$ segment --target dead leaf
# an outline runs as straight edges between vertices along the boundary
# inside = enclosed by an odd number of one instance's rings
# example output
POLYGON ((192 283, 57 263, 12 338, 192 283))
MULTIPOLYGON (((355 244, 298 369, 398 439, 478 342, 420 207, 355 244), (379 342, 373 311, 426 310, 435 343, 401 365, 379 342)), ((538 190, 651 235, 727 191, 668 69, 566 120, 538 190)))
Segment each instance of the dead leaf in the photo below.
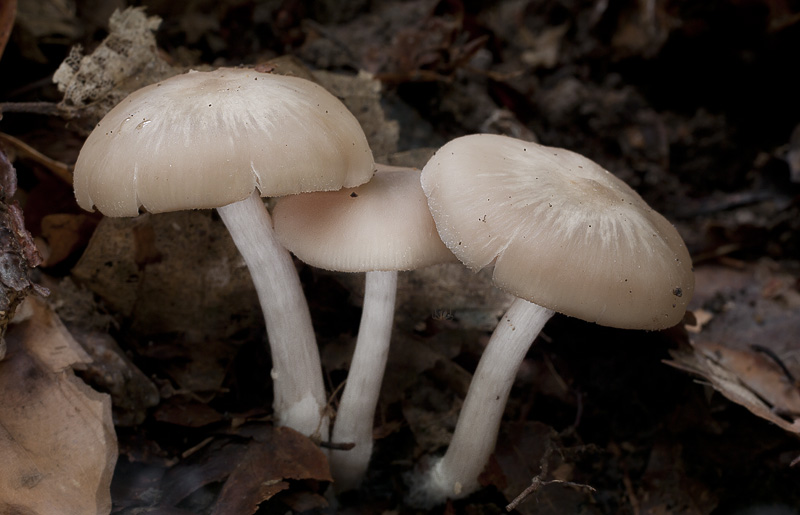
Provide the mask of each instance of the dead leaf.
POLYGON ((97 219, 81 214, 50 214, 43 218, 41 224, 41 234, 47 241, 50 252, 43 266, 53 266, 68 258, 73 252, 85 246, 97 224, 97 219))
POLYGON ((306 491, 298 491, 288 490, 279 494, 280 501, 296 513, 301 513, 310 511, 319 512, 330 506, 328 502, 323 495, 306 491))
POLYGON ((694 302, 703 306, 697 313, 705 313, 705 322, 689 345, 671 352, 672 358, 667 364, 700 376, 728 399, 743 406, 756 415, 767 420, 792 433, 800 433, 800 390, 794 379, 800 375, 800 362, 796 358, 797 335, 800 328, 800 293, 797 289, 796 278, 772 261, 764 260, 757 263, 748 263, 740 268, 712 265, 699 266, 696 270, 697 283, 694 302))
POLYGON ((714 315, 707 310, 701 308, 687 313, 693 317, 690 321, 685 323, 684 325, 688 333, 699 334, 703 329, 703 327, 709 323, 713 319, 714 315))
POLYGON ((194 492, 208 484, 224 481, 244 458, 248 450, 247 443, 232 441, 227 438, 217 438, 202 449, 168 470, 158 485, 162 491, 161 498, 162 505, 171 507, 176 505, 194 492))
POLYGON ((16 16, 17 0, 7 0, 0 3, 0 57, 2 57, 5 47, 11 33, 16 16))
POLYGON ((143 8, 128 8, 123 11, 115 10, 109 21, 110 33, 90 55, 84 55, 80 46, 73 47, 67 57, 55 72, 53 80, 64 95, 63 106, 88 107, 96 121, 131 92, 144 86, 164 79, 180 71, 171 67, 159 56, 154 33, 162 21, 158 16, 147 17, 143 8))
MULTIPOLYGON (((148 409, 159 403, 159 392, 152 380, 145 375, 130 359, 125 352, 106 331, 90 330, 79 328, 65 320, 75 338, 92 357, 92 361, 81 376, 92 386, 111 395, 115 425, 120 426, 133 426, 143 422, 148 409)), ((59 293, 64 291, 62 287, 59 293)))
POLYGON ((654 515, 670 515, 674 514, 689 515, 707 515, 714 511, 718 504, 718 499, 703 483, 690 477, 684 469, 682 457, 682 447, 678 444, 669 444, 657 443, 653 448, 642 481, 643 485, 639 491, 641 502, 639 513, 654 515))
POLYGON ((699 342, 695 344, 695 348, 699 350, 705 357, 731 372, 748 388, 772 407, 777 414, 800 416, 800 391, 797 384, 775 360, 762 352, 731 349, 719 344, 699 342))
POLYGON ((674 367, 700 376, 709 381, 710 385, 728 399, 743 406, 756 415, 775 424, 789 432, 800 434, 800 392, 797 385, 791 382, 779 365, 761 353, 732 349, 722 345, 713 343, 692 343, 690 349, 683 348, 671 351, 672 360, 664 362, 674 367))
POLYGON ((219 515, 234 513, 243 515, 255 513, 260 503, 269 499, 279 492, 288 489, 290 485, 286 480, 301 480, 332 481, 327 460, 323 452, 313 442, 303 435, 287 427, 276 427, 265 433, 261 440, 251 442, 244 458, 229 477, 221 492, 213 513, 219 515))
POLYGON ((10 329, 7 335, 9 350, 8 358, 0 364, 0 389, 3 393, 3 400, 0 404, 0 487, 0 513, 75 514, 109 513, 111 508, 110 483, 117 457, 116 438, 112 423, 110 398, 91 389, 73 374, 72 370, 90 359, 54 314, 42 302, 32 298, 33 316, 10 329))
POLYGON ((218 422, 223 419, 222 415, 212 408, 207 404, 187 399, 183 396, 174 396, 159 405, 154 414, 154 418, 159 421, 179 426, 196 428, 218 422))
POLYGON ((249 273, 223 224, 209 209, 152 215, 147 214, 134 218, 102 218, 83 255, 73 270, 73 276, 83 285, 101 297, 114 311, 131 318, 133 330, 142 334, 183 333, 188 341, 199 342, 217 339, 225 340, 237 333, 263 324, 263 318, 249 273))

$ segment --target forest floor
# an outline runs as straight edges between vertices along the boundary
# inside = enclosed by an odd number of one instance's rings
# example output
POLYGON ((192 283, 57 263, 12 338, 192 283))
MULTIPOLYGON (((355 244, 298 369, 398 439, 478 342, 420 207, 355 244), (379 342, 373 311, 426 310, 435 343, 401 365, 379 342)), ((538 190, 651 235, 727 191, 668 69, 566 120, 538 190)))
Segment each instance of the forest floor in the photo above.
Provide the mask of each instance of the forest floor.
MULTIPOLYGON (((499 513, 534 483, 515 514, 800 514, 800 427, 800 148, 800 100, 796 78, 800 45, 800 9, 794 2, 595 2, 503 0, 488 7, 468 0, 144 1, 144 10, 108 26, 113 11, 129 7, 123 0, 6 0, 0 8, 0 150, 10 161, 1 168, 3 200, 22 208, 24 223, 44 261, 29 273, 38 292, 26 322, 9 325, 0 376, 5 408, 0 408, 0 429, 35 435, 46 425, 81 436, 81 453, 48 446, 53 474, 71 478, 82 467, 111 493, 114 514, 342 512, 346 513, 423 513, 407 503, 408 483, 422 462, 445 449, 472 374, 493 327, 511 298, 495 289, 485 273, 475 275, 454 264, 401 274, 392 350, 375 423, 375 452, 363 489, 334 500, 325 494, 330 479, 324 455, 313 441, 272 426, 269 352, 255 292, 219 217, 210 212, 146 214, 132 220, 108 219, 77 207, 71 187, 71 168, 89 131, 109 108, 137 88, 192 68, 245 65, 312 78, 339 96, 363 124, 377 161, 421 168, 436 149, 456 136, 493 132, 580 152, 614 172, 677 227, 693 258, 697 286, 684 324, 656 333, 609 329, 557 314, 529 351, 512 391, 497 447, 475 495, 437 507, 433 513, 499 513), (92 398, 95 420, 60 418, 57 405, 92 398), (28 412, 30 394, 42 390, 73 396, 49 398, 49 418, 28 412), (21 356, 47 354, 48 373, 22 375, 21 356), (62 371, 71 366, 93 390, 65 388, 62 371), (69 360, 51 350, 71 347, 69 360), (16 168, 17 188, 6 182, 16 168)), ((363 278, 323 272, 297 262, 317 332, 331 406, 335 410, 358 326, 363 278)), ((24 496, 6 498, 0 481, 0 502, 37 510, 24 496)), ((30 293, 34 286, 4 271, 0 279, 30 293)), ((48 474, 28 475, 28 486, 47 483, 48 474)), ((77 493, 102 506, 102 492, 77 493)), ((0 456, 18 456, 19 448, 5 446, 0 456)), ((1 480, 20 479, 8 467, 1 480)))

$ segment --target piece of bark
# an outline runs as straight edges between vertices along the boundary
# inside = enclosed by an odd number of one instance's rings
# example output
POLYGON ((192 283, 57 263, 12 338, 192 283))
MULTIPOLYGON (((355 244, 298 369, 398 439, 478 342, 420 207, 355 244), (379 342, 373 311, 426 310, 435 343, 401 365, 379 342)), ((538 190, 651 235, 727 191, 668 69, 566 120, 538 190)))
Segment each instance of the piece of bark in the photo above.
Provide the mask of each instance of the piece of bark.
POLYGON ((22 211, 16 201, 10 201, 16 190, 17 183, 16 171, 0 148, 0 361, 5 356, 6 348, 4 337, 8 323, 12 319, 17 308, 27 295, 34 291, 46 295, 47 290, 32 283, 28 277, 29 270, 41 264, 41 258, 30 234, 25 228, 22 211))

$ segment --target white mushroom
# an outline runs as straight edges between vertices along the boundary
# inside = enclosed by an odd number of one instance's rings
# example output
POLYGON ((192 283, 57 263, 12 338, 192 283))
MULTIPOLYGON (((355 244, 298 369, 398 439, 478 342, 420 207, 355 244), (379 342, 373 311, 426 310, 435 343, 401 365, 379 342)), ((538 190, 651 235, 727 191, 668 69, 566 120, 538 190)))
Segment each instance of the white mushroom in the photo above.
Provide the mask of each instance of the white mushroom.
POLYGON ((330 462, 336 488, 339 492, 357 488, 361 484, 372 453, 373 420, 389 349, 394 311, 398 270, 409 270, 457 260, 440 239, 428 209, 426 199, 420 186, 418 170, 377 165, 378 171, 370 182, 356 188, 345 188, 339 191, 302 194, 278 199, 274 211, 275 229, 281 243, 305 263, 324 269, 345 272, 367 272, 362 316, 356 346, 347 380, 336 417, 331 440, 335 443, 355 443, 350 450, 330 450, 330 462))
POLYGON ((327 436, 326 400, 317 346, 308 309, 290 254, 275 240, 270 216, 259 196, 272 196, 356 186, 370 179, 374 171, 371 151, 359 123, 340 101, 317 84, 298 78, 266 74, 244 69, 221 69, 210 72, 189 72, 146 87, 131 94, 105 116, 86 140, 75 166, 74 185, 78 204, 88 211, 95 207, 107 216, 137 216, 141 207, 152 213, 190 209, 217 208, 250 270, 264 313, 273 360, 274 406, 277 422, 308 435, 318 433, 324 440, 327 436))
POLYGON ((492 265, 494 285, 518 297, 498 324, 479 363, 460 414, 455 433, 446 453, 412 488, 412 501, 427 506, 467 495, 478 488, 478 477, 493 450, 504 408, 518 369, 533 340, 554 312, 617 328, 659 330, 679 323, 695 288, 690 256, 679 234, 665 218, 653 210, 625 183, 589 159, 569 151, 496 135, 473 135, 456 139, 443 146, 424 167, 421 179, 438 230, 444 242, 465 265, 475 271, 492 265))

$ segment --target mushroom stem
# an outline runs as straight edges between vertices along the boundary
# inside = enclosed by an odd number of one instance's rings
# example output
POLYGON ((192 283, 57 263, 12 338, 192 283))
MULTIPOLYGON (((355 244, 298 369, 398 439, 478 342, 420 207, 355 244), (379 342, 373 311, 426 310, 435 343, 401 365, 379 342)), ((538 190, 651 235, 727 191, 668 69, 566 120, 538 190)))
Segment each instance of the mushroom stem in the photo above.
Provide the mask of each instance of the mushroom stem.
POLYGON ((519 368, 529 348, 545 324, 554 315, 553 311, 518 298, 512 304, 495 329, 481 358, 472 380, 458 419, 454 435, 444 456, 436 461, 421 480, 412 487, 411 501, 422 506, 432 506, 443 502, 448 498, 462 498, 479 488, 478 478, 493 451, 505 406, 519 368))
POLYGON ((373 446, 373 421, 388 355, 395 307, 397 276, 397 271, 370 271, 366 273, 365 292, 361 321, 352 362, 332 432, 332 443, 355 443, 354 448, 347 450, 332 450, 330 454, 331 469, 337 491, 341 492, 358 488, 362 481, 370 460, 373 446))
POLYGON ((217 209, 247 265, 257 292, 265 320, 273 366, 271 373, 274 384, 274 398, 273 407, 278 425, 290 427, 308 436, 316 436, 323 440, 328 438, 328 417, 325 412, 326 398, 319 355, 309 310, 298 275, 289 253, 276 239, 268 210, 256 191, 246 199, 217 209))

